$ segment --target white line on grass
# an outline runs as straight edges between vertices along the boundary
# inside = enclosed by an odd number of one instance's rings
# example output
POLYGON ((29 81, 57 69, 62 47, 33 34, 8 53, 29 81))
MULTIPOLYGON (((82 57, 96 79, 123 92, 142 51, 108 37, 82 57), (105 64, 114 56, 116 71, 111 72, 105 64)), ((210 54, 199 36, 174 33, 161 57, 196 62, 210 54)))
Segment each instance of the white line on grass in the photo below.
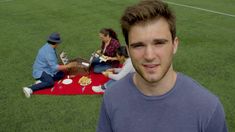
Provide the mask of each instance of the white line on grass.
POLYGON ((0 2, 9 2, 14 0, 0 0, 0 2))
POLYGON ((174 5, 185 7, 195 9, 204 11, 209 12, 216 14, 218 14, 231 17, 235 17, 235 15, 221 12, 210 10, 198 7, 196 7, 188 5, 180 4, 168 1, 165 1, 168 3, 174 5))

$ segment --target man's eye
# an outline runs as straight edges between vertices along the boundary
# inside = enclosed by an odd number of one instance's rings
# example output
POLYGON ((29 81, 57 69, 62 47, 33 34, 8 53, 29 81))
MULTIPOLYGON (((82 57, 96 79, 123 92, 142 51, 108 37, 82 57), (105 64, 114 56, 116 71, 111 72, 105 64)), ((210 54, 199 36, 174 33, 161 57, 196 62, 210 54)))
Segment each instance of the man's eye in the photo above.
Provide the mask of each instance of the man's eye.
POLYGON ((165 40, 155 40, 154 43, 156 45, 162 45, 167 43, 167 41, 165 40))
POLYGON ((139 48, 145 46, 142 44, 134 44, 136 45, 131 45, 132 48, 139 48))
POLYGON ((144 45, 134 45, 133 48, 143 47, 142 46, 144 45))
POLYGON ((157 42, 159 43, 153 43, 156 45, 162 45, 166 43, 157 42))

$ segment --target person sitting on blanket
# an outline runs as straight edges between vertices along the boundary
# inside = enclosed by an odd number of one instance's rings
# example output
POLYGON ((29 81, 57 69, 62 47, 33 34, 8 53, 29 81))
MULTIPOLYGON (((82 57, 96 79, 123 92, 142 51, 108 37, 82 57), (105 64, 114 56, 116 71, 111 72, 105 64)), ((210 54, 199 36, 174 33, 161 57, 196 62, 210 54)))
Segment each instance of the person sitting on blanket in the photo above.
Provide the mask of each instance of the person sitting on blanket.
POLYGON ((97 73, 103 73, 101 72, 105 71, 110 68, 114 68, 119 66, 119 61, 117 61, 116 55, 116 51, 119 46, 120 48, 120 44, 116 33, 113 29, 109 28, 104 28, 100 30, 99 35, 100 38, 102 42, 101 49, 96 51, 96 55, 97 53, 99 56, 99 57, 95 57, 92 61, 92 65, 94 66, 94 72, 97 73), (106 60, 101 60, 100 58, 101 55, 106 60))
POLYGON ((135 71, 132 64, 131 59, 129 57, 125 46, 122 46, 118 48, 117 51, 116 56, 117 54, 117 59, 123 64, 122 68, 114 68, 108 69, 104 72, 102 72, 102 74, 110 78, 110 80, 103 85, 95 86, 92 87, 92 90, 95 92, 104 92, 106 88, 110 87, 115 81, 119 80, 127 75, 128 73, 135 72, 135 71))
POLYGON ((36 83, 31 86, 23 88, 23 91, 26 97, 29 98, 34 91, 43 89, 53 87, 54 83, 54 81, 62 79, 64 76, 64 71, 70 68, 78 66, 77 65, 77 63, 69 63, 66 65, 59 65, 58 62, 56 51, 56 49, 59 45, 61 42, 61 38, 59 33, 52 33, 48 38, 47 42, 44 46, 39 49, 38 53, 33 65, 33 77, 37 80, 36 83))

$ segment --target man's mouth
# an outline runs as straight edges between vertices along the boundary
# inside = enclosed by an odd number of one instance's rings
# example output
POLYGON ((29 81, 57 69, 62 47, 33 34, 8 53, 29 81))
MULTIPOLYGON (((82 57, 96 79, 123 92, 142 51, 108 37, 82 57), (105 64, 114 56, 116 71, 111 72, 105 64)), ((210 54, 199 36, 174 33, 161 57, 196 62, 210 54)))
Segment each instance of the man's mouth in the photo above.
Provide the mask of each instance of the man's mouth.
POLYGON ((161 64, 143 64, 143 67, 148 70, 152 70, 159 66, 161 64))

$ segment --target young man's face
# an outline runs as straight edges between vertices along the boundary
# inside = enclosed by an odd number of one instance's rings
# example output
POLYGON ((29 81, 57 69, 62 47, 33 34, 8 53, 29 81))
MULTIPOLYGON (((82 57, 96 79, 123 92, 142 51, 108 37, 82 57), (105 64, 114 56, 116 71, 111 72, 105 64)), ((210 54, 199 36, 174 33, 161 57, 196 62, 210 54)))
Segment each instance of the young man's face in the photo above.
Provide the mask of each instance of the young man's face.
POLYGON ((178 44, 178 40, 176 37, 173 41, 172 39, 170 31, 169 26, 166 20, 162 18, 160 18, 160 19, 149 22, 145 24, 138 24, 131 27, 129 34, 129 44, 128 48, 130 56, 132 60, 133 65, 135 68, 139 76, 146 81, 150 83, 156 83, 160 81, 166 74, 166 73, 173 72, 172 65, 172 60, 175 52, 176 52, 178 44))

